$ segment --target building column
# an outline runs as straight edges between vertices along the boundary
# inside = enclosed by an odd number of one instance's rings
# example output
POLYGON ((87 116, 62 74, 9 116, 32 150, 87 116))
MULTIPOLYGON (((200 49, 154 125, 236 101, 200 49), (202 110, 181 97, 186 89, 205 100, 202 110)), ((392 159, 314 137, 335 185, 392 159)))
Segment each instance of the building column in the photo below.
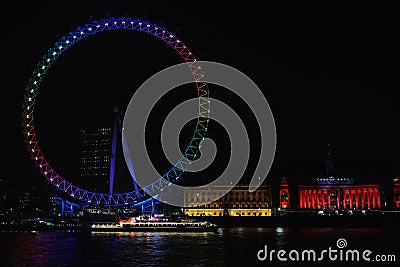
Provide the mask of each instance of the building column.
POLYGON ((300 189, 300 195, 299 193, 300 197, 300 209, 304 208, 303 207, 303 191, 304 190, 300 189))
POLYGON ((314 195, 315 190, 312 190, 311 197, 312 204, 311 202, 311 204, 313 209, 315 209, 315 193, 314 195))
POLYGON ((343 190, 343 209, 346 209, 346 203, 347 205, 346 200, 346 190, 343 190))
POLYGON ((367 192, 368 202, 368 209, 372 208, 371 207, 371 197, 372 193, 371 195, 371 189, 367 189, 368 194, 367 192))
POLYGON ((361 197, 361 189, 357 189, 356 193, 357 191, 357 201, 358 205, 357 203, 357 209, 361 208, 361 203, 360 205, 361 197))
POLYGON ((303 207, 303 195, 302 194, 303 190, 302 192, 300 188, 299 192, 300 198, 300 206, 299 204, 300 208, 301 210, 303 207))
POLYGON ((381 206, 381 202, 380 193, 379 189, 375 189, 376 191, 377 199, 377 203, 379 209, 381 206))
POLYGON ((364 209, 365 207, 365 189, 364 187, 361 191, 361 201, 362 205, 361 208, 364 209))
POLYGON ((376 208, 376 194, 375 190, 377 189, 372 189, 373 203, 373 208, 376 208))
POLYGON ((322 205, 324 208, 325 204, 325 190, 320 190, 320 195, 322 199, 322 205))
POLYGON ((357 210, 358 208, 358 199, 357 190, 352 190, 353 192, 353 196, 354 196, 353 200, 354 206, 357 210))
POLYGON ((353 190, 350 190, 349 193, 349 208, 352 209, 353 207, 352 208, 353 198, 353 190))
POLYGON ((311 195, 309 191, 311 190, 307 190, 306 192, 307 200, 307 208, 309 209, 311 206, 311 195))
POLYGON ((331 201, 330 196, 330 190, 326 190, 325 193, 326 191, 328 205, 330 209, 331 203, 330 199, 331 201))

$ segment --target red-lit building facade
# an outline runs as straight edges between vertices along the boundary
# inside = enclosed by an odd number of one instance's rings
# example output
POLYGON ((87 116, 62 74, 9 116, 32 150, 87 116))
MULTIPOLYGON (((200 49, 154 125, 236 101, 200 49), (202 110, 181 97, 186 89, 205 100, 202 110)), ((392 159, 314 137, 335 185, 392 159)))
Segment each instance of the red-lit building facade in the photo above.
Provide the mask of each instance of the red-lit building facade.
POLYGON ((300 209, 322 209, 326 208, 333 209, 378 209, 382 206, 381 195, 381 187, 377 184, 354 184, 354 178, 338 178, 331 177, 327 178, 317 178, 315 184, 311 185, 299 185, 299 205, 300 209))
POLYGON ((288 184, 286 178, 282 178, 281 180, 279 198, 280 203, 279 207, 282 209, 286 209, 290 208, 290 198, 288 184))
POLYGON ((394 204, 396 208, 400 208, 400 177, 396 177, 394 180, 393 188, 394 186, 393 192, 394 200, 394 204))

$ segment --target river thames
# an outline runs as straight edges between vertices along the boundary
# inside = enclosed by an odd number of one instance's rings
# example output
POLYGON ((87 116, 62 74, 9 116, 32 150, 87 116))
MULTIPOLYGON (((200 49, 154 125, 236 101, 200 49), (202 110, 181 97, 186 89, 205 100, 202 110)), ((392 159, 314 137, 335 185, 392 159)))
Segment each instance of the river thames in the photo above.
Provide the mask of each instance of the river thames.
POLYGON ((400 256, 399 248, 400 234, 400 228, 280 228, 251 228, 236 227, 232 228, 221 228, 215 233, 94 233, 59 231, 61 232, 0 232, 1 243, 0 256, 1 266, 295 266, 338 266, 397 266, 400 256), (315 251, 314 260, 310 252, 315 251), (358 261, 355 253, 359 253, 358 261), (350 255, 346 252, 351 250, 350 255))

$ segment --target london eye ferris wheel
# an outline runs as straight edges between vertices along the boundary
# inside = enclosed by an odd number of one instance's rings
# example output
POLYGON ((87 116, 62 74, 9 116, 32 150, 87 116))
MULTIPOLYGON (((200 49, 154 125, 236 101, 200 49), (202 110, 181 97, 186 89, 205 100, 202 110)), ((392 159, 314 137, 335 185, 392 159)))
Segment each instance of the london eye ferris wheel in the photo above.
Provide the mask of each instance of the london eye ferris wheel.
POLYGON ((190 160, 194 159, 199 154, 199 146, 207 130, 210 104, 208 97, 209 93, 200 65, 187 46, 176 36, 164 28, 152 23, 137 19, 121 17, 117 18, 109 18, 89 23, 74 29, 59 39, 52 48, 48 49, 36 65, 28 81, 26 88, 22 110, 22 122, 24 139, 31 158, 41 173, 49 183, 59 190, 64 192, 85 205, 117 206, 143 203, 150 199, 149 193, 155 193, 173 183, 185 172, 190 160), (182 160, 178 161, 163 175, 147 186, 126 192, 108 193, 91 191, 73 184, 59 174, 46 159, 38 142, 35 126, 35 107, 38 92, 48 71, 61 55, 69 48, 86 38, 101 32, 118 30, 131 31, 139 31, 154 36, 174 49, 187 65, 193 76, 193 81, 196 87, 199 109, 196 126, 191 139, 183 155, 188 161, 182 160))

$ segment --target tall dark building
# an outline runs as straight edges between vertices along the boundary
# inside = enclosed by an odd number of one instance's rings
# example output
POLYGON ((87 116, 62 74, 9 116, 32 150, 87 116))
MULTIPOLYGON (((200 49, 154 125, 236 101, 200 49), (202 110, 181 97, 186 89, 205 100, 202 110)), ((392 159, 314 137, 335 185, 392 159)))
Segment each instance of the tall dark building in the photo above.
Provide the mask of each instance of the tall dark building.
POLYGON ((113 128, 109 127, 105 128, 96 128, 81 130, 80 173, 80 179, 79 184, 86 189, 100 193, 113 193, 137 190, 137 186, 126 164, 123 152, 122 141, 122 114, 117 107, 114 110, 114 119, 113 128))
POLYGON ((110 165, 112 141, 112 128, 98 128, 96 129, 89 129, 81 130, 80 175, 82 184, 91 190, 100 191, 106 193, 108 191, 110 172, 110 165))

